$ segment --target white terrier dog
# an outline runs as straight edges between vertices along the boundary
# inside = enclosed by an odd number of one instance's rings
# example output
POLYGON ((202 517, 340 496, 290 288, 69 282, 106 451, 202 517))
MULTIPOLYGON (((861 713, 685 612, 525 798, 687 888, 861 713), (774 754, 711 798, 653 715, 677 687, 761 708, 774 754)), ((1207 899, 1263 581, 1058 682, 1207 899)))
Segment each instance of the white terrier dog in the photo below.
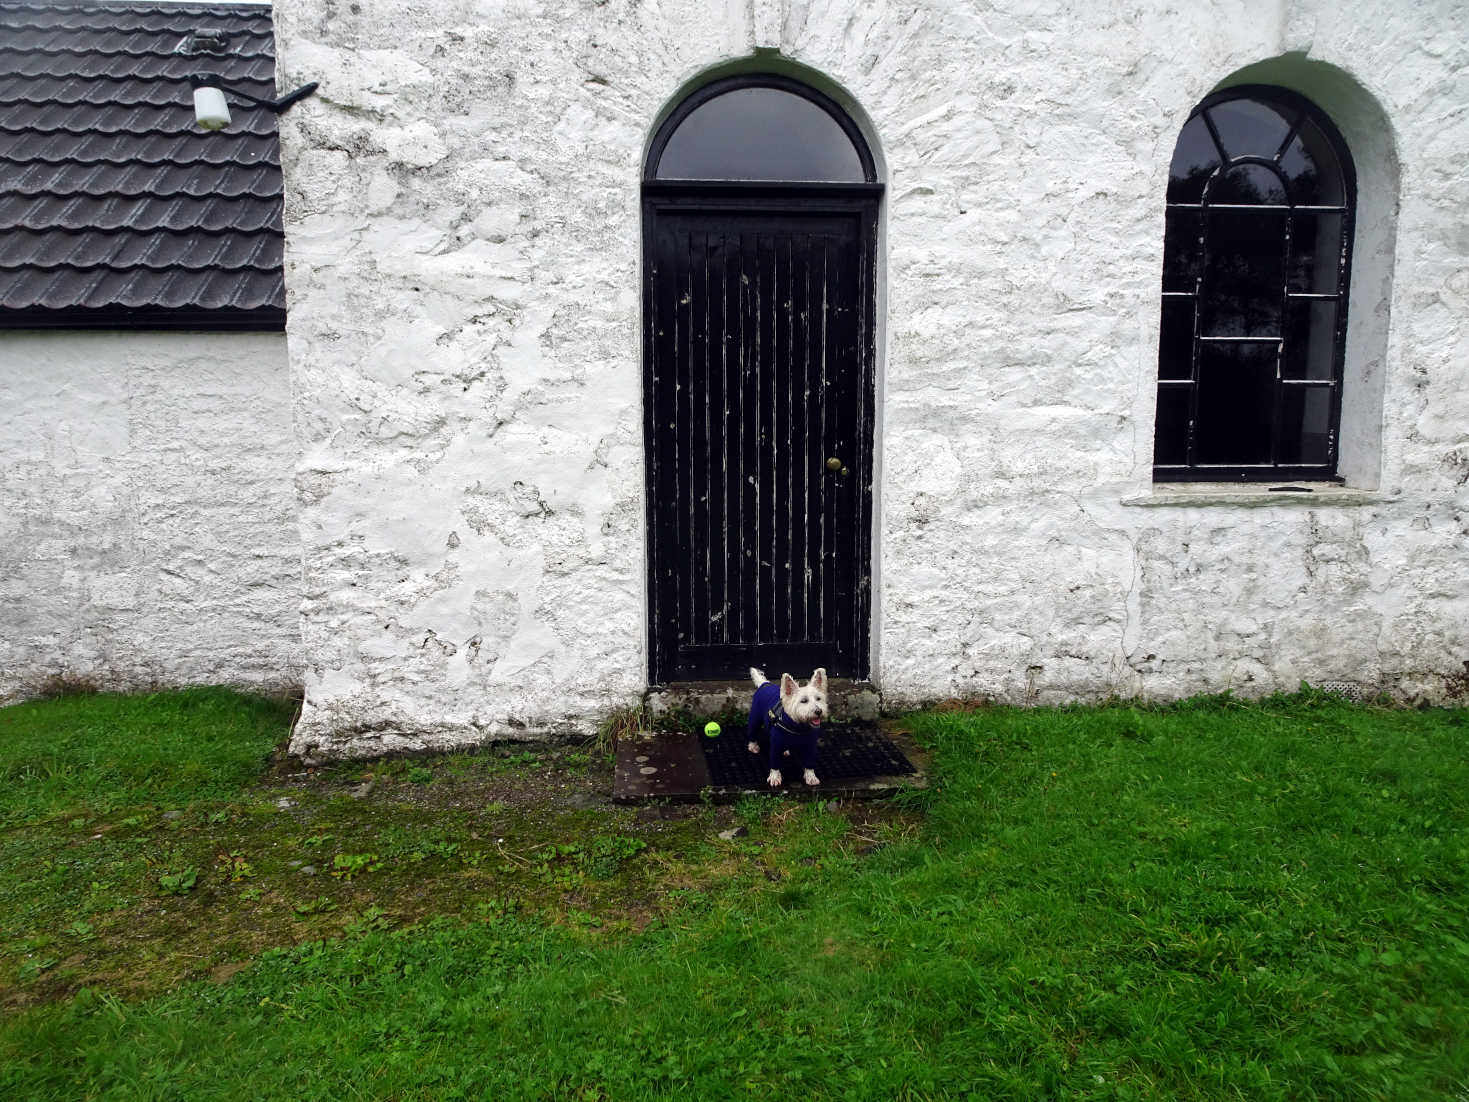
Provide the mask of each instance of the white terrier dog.
POLYGON ((829 715, 826 695, 827 677, 824 668, 816 669, 807 685, 799 685, 789 673, 782 674, 779 684, 769 682, 761 670, 751 667, 750 674, 756 688, 750 710, 747 748, 752 753, 761 753, 760 736, 768 738, 770 770, 766 782, 774 789, 783 783, 782 758, 795 754, 802 763, 804 784, 816 787, 820 782, 814 770, 821 724, 829 715))

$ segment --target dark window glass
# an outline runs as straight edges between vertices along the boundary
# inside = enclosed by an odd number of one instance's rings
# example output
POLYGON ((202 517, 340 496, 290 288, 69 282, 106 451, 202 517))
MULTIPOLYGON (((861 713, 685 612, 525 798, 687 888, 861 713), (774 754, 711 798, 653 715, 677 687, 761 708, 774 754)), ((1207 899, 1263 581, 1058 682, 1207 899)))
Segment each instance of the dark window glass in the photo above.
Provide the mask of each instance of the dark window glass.
POLYGON ((1343 215, 1335 213, 1313 214, 1295 214, 1291 219, 1291 242, 1287 289, 1296 292, 1337 294, 1341 265, 1343 215))
POLYGON ((1239 98, 1218 103, 1206 111, 1219 136, 1225 155, 1231 159, 1247 156, 1274 157, 1290 132, 1292 122, 1279 107, 1251 98, 1239 98))
POLYGON ((1194 343, 1195 297, 1167 296, 1163 299, 1159 356, 1159 379, 1174 380, 1192 378, 1192 359, 1194 343))
POLYGON ((1281 157, 1279 166, 1291 183, 1291 198, 1296 205, 1321 205, 1336 206, 1344 203, 1343 178, 1336 154, 1321 127, 1309 119, 1304 119, 1295 137, 1281 157))
POLYGON ((1178 465, 1186 462, 1188 419, 1188 408, 1192 387, 1160 386, 1158 390, 1154 460, 1155 465, 1178 465))
POLYGON ((866 179, 859 154, 837 120, 810 99, 782 89, 766 87, 742 87, 717 95, 698 106, 678 125, 663 150, 655 172, 658 179, 843 182, 862 182, 866 179))
POLYGON ((1286 203, 1286 191, 1278 175, 1268 167, 1254 163, 1245 163, 1231 168, 1219 174, 1208 191, 1208 203, 1213 204, 1269 204, 1278 205, 1286 203))
POLYGON ((1276 342, 1207 344, 1200 349, 1196 427, 1195 463, 1218 465, 1249 465, 1270 463, 1277 348, 1276 342))
POLYGON ((1218 149, 1202 116, 1196 114, 1184 127, 1176 145, 1170 169, 1168 201, 1197 203, 1201 198, 1205 183, 1221 162, 1218 149))
POLYGON ((1284 284, 1286 215, 1281 212, 1250 212, 1226 210, 1209 213, 1206 246, 1206 266, 1200 294, 1200 335, 1212 337, 1279 336, 1284 284))
POLYGON ((1203 218, 1202 212, 1196 209, 1169 209, 1166 214, 1163 290, 1167 292, 1195 292, 1200 271, 1203 218))
POLYGON ((1298 386, 1283 387, 1282 408, 1281 454, 1280 462, 1287 464, 1315 465, 1327 462, 1331 450, 1333 429, 1331 420, 1333 388, 1322 386, 1298 386))
POLYGON ((1330 121, 1302 97, 1273 88, 1235 88, 1206 100, 1183 127, 1171 162, 1165 232, 1158 370, 1160 383, 1155 443, 1156 478, 1276 478, 1283 466, 1293 475, 1334 476, 1351 237, 1353 181, 1350 157, 1330 121))
POLYGON ((1288 303, 1285 351, 1282 374, 1286 379, 1332 380, 1334 372, 1335 326, 1337 307, 1335 300, 1294 299, 1288 303))

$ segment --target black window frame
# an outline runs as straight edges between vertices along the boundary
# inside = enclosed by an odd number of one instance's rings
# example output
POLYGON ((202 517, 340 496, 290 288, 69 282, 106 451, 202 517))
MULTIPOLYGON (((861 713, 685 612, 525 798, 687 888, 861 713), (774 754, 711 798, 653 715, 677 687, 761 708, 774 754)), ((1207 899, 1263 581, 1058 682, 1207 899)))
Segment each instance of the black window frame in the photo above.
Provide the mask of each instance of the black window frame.
MULTIPOLYGON (((1202 481, 1278 482, 1283 481, 1342 481, 1337 475, 1351 261, 1356 205, 1356 174, 1349 148, 1327 113, 1306 97, 1281 87, 1251 84, 1230 87, 1207 96, 1189 115, 1185 128, 1202 114, 1220 160, 1196 203, 1167 201, 1166 211, 1198 211, 1198 237, 1191 240, 1197 252, 1193 290, 1161 290, 1165 315, 1171 300, 1194 299, 1189 377, 1177 377, 1178 362, 1163 360, 1168 353, 1166 334, 1160 327, 1157 370, 1158 414, 1155 418, 1153 478, 1155 482, 1202 481), (1257 211, 1283 220, 1280 336, 1205 336, 1200 333, 1200 309, 1207 300, 1210 210, 1241 214, 1257 211), (1275 345, 1276 369, 1271 392, 1270 463, 1198 463, 1200 352, 1205 345, 1228 341, 1275 345), (1340 214, 1341 236, 1336 269, 1336 289, 1332 293, 1292 290, 1291 246, 1294 217, 1303 214, 1340 214), (1307 119, 1318 129, 1334 153, 1340 174, 1342 204, 1297 204, 1279 163, 1307 119), (1282 374, 1288 353, 1290 303, 1319 300, 1336 302, 1329 379, 1291 379, 1282 374), (1289 387, 1324 389, 1330 393, 1326 460, 1318 463, 1282 463, 1282 410, 1289 387), (1290 125, 1272 157, 1250 152, 1231 155, 1206 111, 1234 100, 1253 100, 1281 113, 1290 125), (1285 203, 1209 203, 1210 187, 1225 174, 1242 165, 1263 165, 1278 176, 1285 191, 1285 203), (1158 463, 1164 394, 1184 390, 1188 392, 1182 463, 1158 463)), ((1165 236, 1164 289, 1174 260, 1177 237, 1165 236)), ((1304 447, 1303 437, 1294 442, 1298 455, 1304 447)), ((1168 440, 1176 452, 1178 439, 1168 440)))

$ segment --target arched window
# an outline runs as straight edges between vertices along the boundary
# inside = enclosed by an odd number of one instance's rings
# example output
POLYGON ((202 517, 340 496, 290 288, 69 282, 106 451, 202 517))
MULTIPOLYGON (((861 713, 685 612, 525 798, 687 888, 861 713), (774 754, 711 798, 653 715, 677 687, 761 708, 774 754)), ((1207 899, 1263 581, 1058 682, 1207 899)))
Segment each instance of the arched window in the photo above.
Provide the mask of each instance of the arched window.
POLYGON ((1335 127, 1319 109, 1299 95, 1275 88, 1245 85, 1210 96, 1195 110, 1177 138, 1168 184, 1153 477, 1158 481, 1331 479, 1336 477, 1355 181, 1350 154, 1335 127))
POLYGON ((662 125, 648 154, 646 179, 662 181, 768 181, 828 183, 871 183, 876 179, 872 157, 857 127, 833 101, 806 85, 774 75, 762 74, 716 81, 687 98, 662 125))

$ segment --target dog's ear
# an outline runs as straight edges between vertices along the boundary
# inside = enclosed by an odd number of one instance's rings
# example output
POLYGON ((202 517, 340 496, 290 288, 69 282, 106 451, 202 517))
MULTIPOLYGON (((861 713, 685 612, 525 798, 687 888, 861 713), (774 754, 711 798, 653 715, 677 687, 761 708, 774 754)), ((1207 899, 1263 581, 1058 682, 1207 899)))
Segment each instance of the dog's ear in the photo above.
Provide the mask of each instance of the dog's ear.
POLYGON ((784 699, 792 697, 798 692, 798 686, 794 678, 788 673, 783 673, 781 680, 781 697, 784 699))
POLYGON ((809 683, 810 687, 824 694, 827 692, 827 676, 824 668, 817 668, 813 673, 809 683))

